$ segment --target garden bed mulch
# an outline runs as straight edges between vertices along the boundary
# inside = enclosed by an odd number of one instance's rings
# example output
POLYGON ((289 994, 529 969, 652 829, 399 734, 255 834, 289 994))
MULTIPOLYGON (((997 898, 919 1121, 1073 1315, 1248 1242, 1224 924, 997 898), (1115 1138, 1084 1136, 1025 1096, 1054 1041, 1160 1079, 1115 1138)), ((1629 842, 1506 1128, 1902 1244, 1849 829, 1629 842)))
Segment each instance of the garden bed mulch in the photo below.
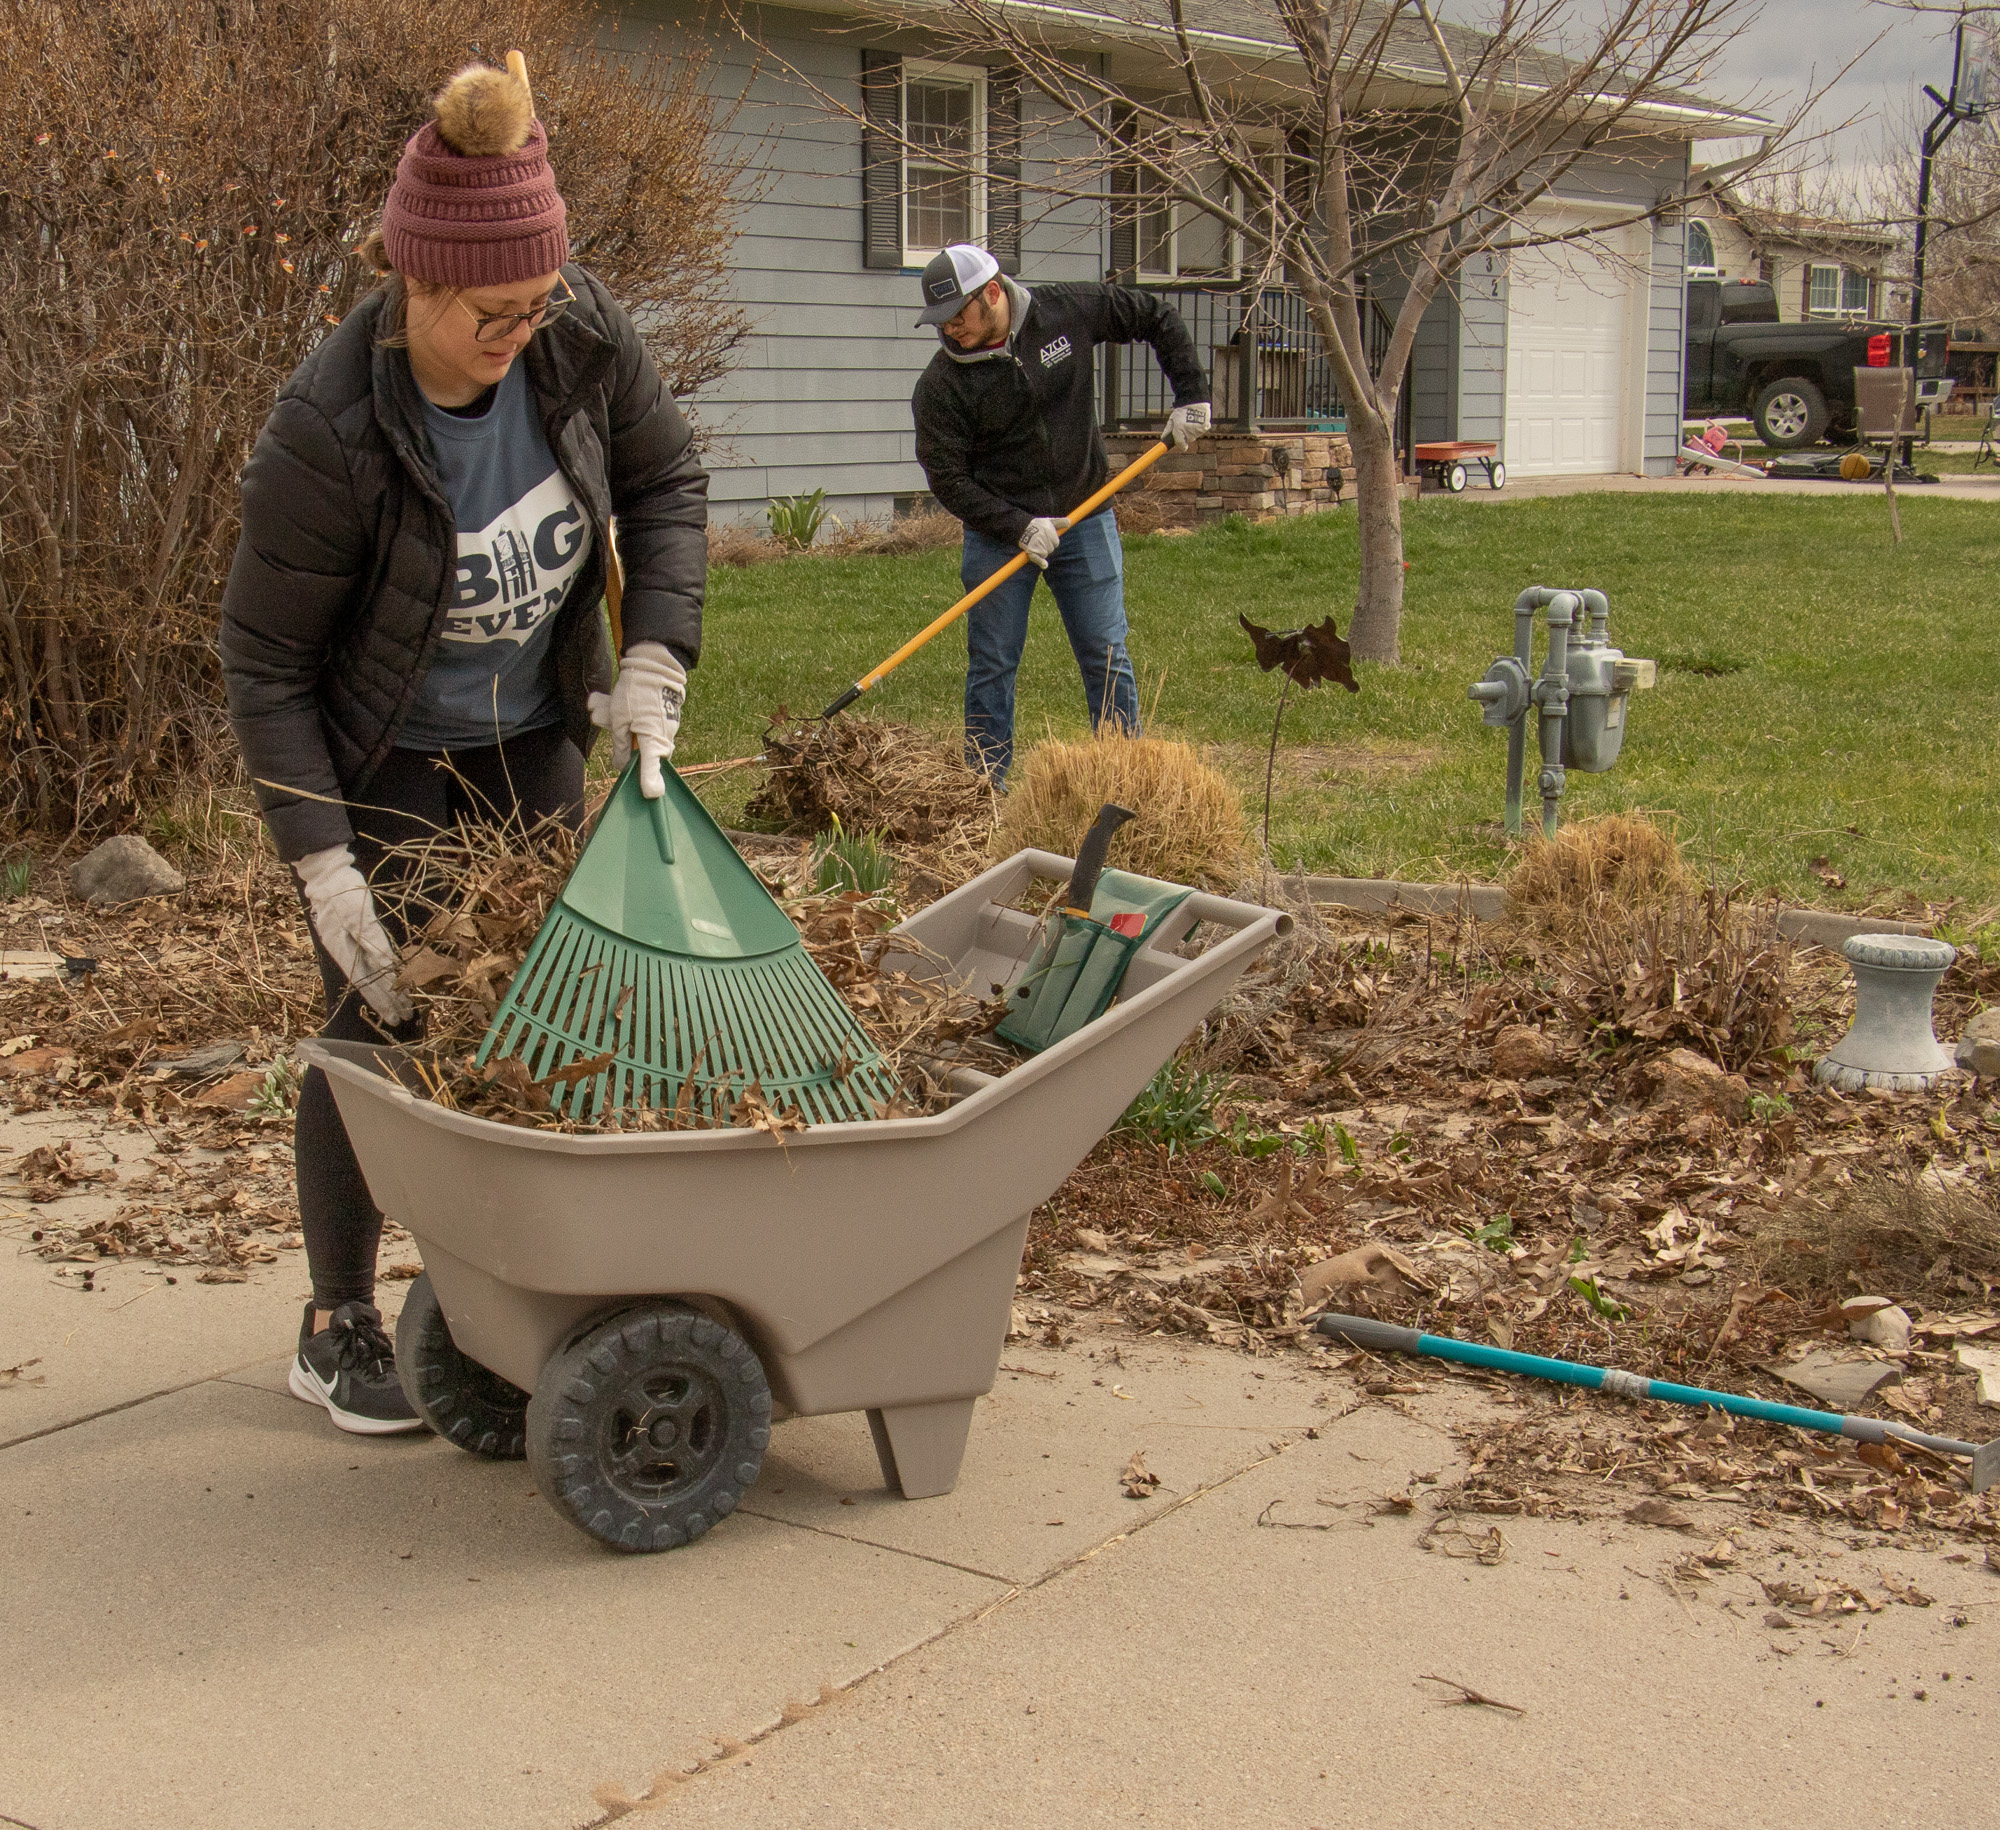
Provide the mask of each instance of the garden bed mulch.
MULTIPOLYGON (((1206 1026, 1179 1064, 1034 1218, 1015 1325, 1058 1341, 1098 1329, 1168 1334, 1352 1368, 1368 1401, 1395 1404, 1460 1373, 1348 1355, 1305 1326, 1321 1305, 1679 1380, 1811 1403, 1764 1370, 1812 1347, 1852 1352, 1843 1298, 1888 1297, 1914 1321, 1898 1378, 1861 1408, 1975 1441, 1994 1431, 1953 1348, 2000 1335, 2000 1225, 1992 1196, 2000 1123, 1989 1089, 1957 1076, 1931 1094, 1841 1096, 1811 1086, 1805 1066, 1850 1014, 1839 957, 1781 947, 1760 911, 1684 897, 1613 924, 1492 927, 1421 916, 1315 915, 1206 1026)), ((290 1044, 315 1026, 319 980, 286 874, 263 852, 193 877, 183 896, 100 913, 51 895, 0 904, 0 946, 95 958, 89 977, 0 985, 0 1097, 151 1133, 167 1161, 124 1188, 114 1222, 66 1226, 60 1200, 93 1173, 58 1149, 1 1166, 35 1212, 6 1231, 72 1280, 115 1258, 230 1276, 297 1243, 289 1172, 290 1044), (203 1077, 164 1065, 220 1040, 241 1044, 238 1059, 203 1077)), ((1912 1452, 1867 1461, 1849 1444, 1658 1405, 1631 1406, 1492 1379, 1506 1410, 1467 1437, 1471 1468, 1450 1497, 1459 1510, 1536 1513, 1630 1505, 1635 1489, 1669 1509, 1698 1494, 1861 1533, 2000 1535, 1991 1495, 1972 1501, 1961 1473, 1912 1452)), ((1941 988, 1939 1034, 2000 993, 2000 969, 1968 951, 1941 988)))

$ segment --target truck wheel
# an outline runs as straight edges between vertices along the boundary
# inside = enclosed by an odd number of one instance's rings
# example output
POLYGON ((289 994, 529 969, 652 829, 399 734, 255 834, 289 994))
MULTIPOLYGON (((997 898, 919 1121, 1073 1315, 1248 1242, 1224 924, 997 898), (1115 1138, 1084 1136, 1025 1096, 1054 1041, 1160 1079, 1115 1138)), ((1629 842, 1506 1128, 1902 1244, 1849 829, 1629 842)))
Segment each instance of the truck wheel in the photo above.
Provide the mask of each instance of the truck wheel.
POLYGON ((684 1546, 731 1512, 757 1477, 770 1437, 771 1395, 756 1353, 733 1329, 679 1304, 662 1302, 624 1312, 598 1324, 551 1358, 542 1373, 527 1412, 527 1457, 540 1491, 569 1522, 613 1548, 632 1553, 684 1546))
POLYGON ((1802 377, 1788 377, 1768 384, 1756 398, 1751 415, 1761 440, 1768 447, 1781 450, 1799 449, 1817 442, 1829 420, 1828 408, 1821 392, 1814 383, 1802 377))
POLYGON ((465 1450, 492 1459, 519 1460, 525 1452, 525 1418, 530 1395, 457 1349, 426 1272, 413 1281, 397 1324, 396 1353, 398 1375, 408 1401, 437 1434, 465 1450))

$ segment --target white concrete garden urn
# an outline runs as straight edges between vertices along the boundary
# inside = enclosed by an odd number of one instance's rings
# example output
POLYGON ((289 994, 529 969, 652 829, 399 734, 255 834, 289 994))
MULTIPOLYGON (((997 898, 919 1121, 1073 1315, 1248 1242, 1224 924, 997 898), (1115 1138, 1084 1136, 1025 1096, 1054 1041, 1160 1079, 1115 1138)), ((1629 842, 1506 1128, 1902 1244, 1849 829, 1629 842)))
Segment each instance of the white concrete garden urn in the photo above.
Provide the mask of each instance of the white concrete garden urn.
POLYGON ((1815 1080, 1851 1093, 1869 1087, 1908 1091, 1924 1090, 1955 1066, 1952 1055, 1934 1037, 1931 1003, 1936 986, 1957 956, 1950 944, 1917 935, 1863 934, 1850 937, 1842 947, 1855 980, 1856 1010, 1849 1032, 1814 1068, 1815 1080))

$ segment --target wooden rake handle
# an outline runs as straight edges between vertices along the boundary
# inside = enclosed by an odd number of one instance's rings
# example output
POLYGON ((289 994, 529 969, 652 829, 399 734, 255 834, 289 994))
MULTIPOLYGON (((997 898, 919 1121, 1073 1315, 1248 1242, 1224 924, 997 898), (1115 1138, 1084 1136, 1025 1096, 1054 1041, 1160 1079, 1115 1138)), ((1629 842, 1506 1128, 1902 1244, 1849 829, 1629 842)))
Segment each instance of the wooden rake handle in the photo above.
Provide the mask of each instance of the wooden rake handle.
MULTIPOLYGON (((1028 554, 1022 550, 844 692, 820 715, 824 720, 836 716, 1028 563, 1028 554)), ((1159 440, 1066 516, 1066 529, 1092 514, 1168 452, 1169 445, 1159 440)))

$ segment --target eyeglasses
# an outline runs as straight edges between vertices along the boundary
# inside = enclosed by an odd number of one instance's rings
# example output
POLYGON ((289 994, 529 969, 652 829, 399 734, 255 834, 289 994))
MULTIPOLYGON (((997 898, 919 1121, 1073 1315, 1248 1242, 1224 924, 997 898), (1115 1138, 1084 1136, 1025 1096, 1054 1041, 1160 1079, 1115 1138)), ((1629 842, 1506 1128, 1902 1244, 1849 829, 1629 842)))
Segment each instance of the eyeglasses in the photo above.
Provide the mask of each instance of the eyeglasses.
POLYGON ((456 292, 453 299, 475 323, 475 341, 484 344, 500 341, 524 326, 534 331, 558 321, 575 301, 575 294, 558 275, 557 289, 540 305, 528 311, 488 316, 475 313, 456 292))

